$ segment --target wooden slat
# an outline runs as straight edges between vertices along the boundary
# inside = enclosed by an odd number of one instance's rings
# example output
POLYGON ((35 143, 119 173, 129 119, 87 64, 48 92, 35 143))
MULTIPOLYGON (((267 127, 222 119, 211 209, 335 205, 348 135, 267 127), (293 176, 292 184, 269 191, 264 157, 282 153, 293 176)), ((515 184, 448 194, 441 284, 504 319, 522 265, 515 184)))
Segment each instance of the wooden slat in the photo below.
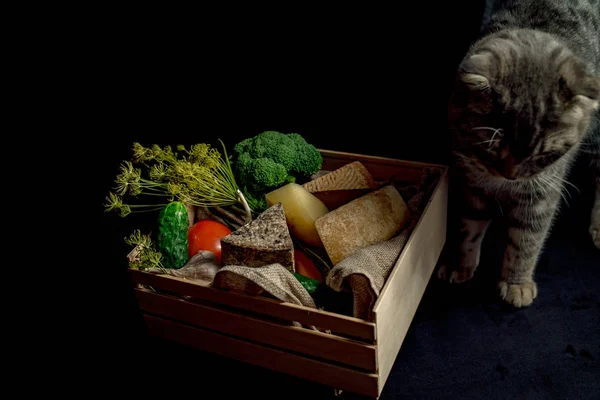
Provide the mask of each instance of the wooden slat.
POLYGON ((436 167, 446 169, 447 167, 443 165, 415 161, 411 161, 379 156, 361 154, 355 153, 343 152, 325 149, 319 149, 320 152, 325 159, 333 159, 360 160, 376 163, 387 164, 393 164, 403 168, 419 169, 422 170, 425 168, 436 167))
POLYGON ((248 363, 313 381, 351 392, 367 396, 378 397, 379 393, 377 374, 361 372, 353 369, 337 366, 289 353, 289 352, 251 343, 199 328, 191 327, 163 319, 145 315, 144 317, 150 334, 203 350, 248 363))
POLYGON ((430 278, 445 243, 448 189, 448 176, 446 171, 442 177, 410 239, 403 250, 395 267, 388 278, 374 307, 375 320, 377 328, 378 361, 380 378, 379 385, 380 391, 383 388, 430 278))
POLYGON ((129 270, 134 283, 150 286, 171 292, 201 300, 249 311, 289 321, 296 321, 306 325, 313 325, 320 328, 330 330, 336 334, 365 340, 368 343, 375 343, 375 324, 364 320, 330 312, 320 310, 262 297, 255 297, 231 291, 221 290, 205 286, 186 280, 169 276, 152 274, 134 270, 129 270))
POLYGON ((376 180, 387 180, 394 176, 396 180, 408 183, 416 183, 420 181, 424 168, 431 167, 447 168, 445 166, 425 163, 401 160, 377 156, 373 156, 327 150, 319 150, 324 158, 323 165, 323 170, 334 170, 352 161, 360 161, 369 171, 376 180))
POLYGON ((328 360, 369 371, 376 372, 376 347, 349 339, 304 328, 290 325, 283 325, 197 304, 175 297, 154 293, 144 289, 135 289, 140 308, 146 312, 229 335, 243 338, 250 341, 262 343, 301 354, 328 360))

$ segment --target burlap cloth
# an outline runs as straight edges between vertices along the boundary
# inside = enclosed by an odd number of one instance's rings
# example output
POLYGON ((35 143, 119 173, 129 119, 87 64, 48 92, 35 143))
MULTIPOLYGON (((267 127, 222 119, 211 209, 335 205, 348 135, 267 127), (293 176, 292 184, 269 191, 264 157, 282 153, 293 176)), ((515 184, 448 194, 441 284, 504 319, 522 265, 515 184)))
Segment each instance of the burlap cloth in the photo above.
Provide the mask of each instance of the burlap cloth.
POLYGON ((169 275, 193 281, 199 281, 217 288, 237 291, 252 295, 261 295, 304 306, 316 308, 314 300, 295 277, 284 267, 280 264, 272 264, 257 268, 244 266, 219 266, 215 254, 209 251, 201 251, 194 256, 181 269, 170 269, 148 268, 146 272, 169 275))
POLYGON ((316 304, 311 296, 295 277, 292 273, 280 264, 270 264, 260 267, 234 266, 233 265, 225 266, 218 271, 212 283, 213 287, 223 289, 238 291, 253 295, 266 295, 287 302, 314 308, 316 308, 316 304))
POLYGON ((200 281, 206 284, 211 282, 219 268, 219 267, 216 255, 210 251, 202 250, 194 256, 180 269, 172 269, 150 268, 145 271, 148 272, 158 274, 164 274, 186 279, 200 281))

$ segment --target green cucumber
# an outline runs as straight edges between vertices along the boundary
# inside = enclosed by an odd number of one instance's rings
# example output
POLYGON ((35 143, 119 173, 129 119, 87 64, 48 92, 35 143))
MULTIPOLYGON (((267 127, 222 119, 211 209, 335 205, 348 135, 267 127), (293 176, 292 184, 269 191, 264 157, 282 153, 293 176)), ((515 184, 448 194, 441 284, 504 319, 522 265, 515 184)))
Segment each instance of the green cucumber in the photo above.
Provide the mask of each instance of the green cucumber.
POLYGON ((188 260, 188 213, 184 204, 177 201, 173 201, 165 206, 161 211, 158 218, 158 234, 157 243, 159 250, 163 256, 163 265, 167 268, 178 269, 184 266, 188 260))
POLYGON ((316 292, 317 288, 319 287, 320 283, 319 281, 294 272, 293 273, 296 278, 300 283, 307 291, 310 295, 311 295, 316 292))

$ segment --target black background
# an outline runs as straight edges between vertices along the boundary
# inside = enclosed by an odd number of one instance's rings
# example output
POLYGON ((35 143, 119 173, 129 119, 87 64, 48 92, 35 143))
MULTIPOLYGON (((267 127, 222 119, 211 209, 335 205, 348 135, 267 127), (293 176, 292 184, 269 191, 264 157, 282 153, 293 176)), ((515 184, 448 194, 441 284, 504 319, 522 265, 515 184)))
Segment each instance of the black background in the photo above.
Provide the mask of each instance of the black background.
MULTIPOLYGON (((126 270, 124 236, 136 228, 150 227, 147 217, 131 216, 125 219, 103 212, 102 204, 114 181, 120 161, 130 159, 132 143, 168 145, 224 141, 229 149, 238 141, 266 130, 299 133, 318 148, 443 163, 447 157, 446 106, 454 69, 479 28, 484 3, 477 1, 456 1, 451 4, 399 4, 392 8, 367 11, 350 7, 333 10, 290 6, 290 10, 207 8, 198 12, 198 20, 191 22, 181 16, 150 16, 145 13, 114 13, 86 45, 93 56, 86 63, 89 73, 79 89, 87 95, 77 107, 86 123, 80 141, 89 143, 95 151, 81 154, 92 167, 86 172, 91 179, 92 204, 99 219, 93 262, 104 272, 93 279, 99 284, 98 310, 85 334, 103 339, 90 346, 97 362, 108 359, 112 378, 165 376, 162 367, 171 373, 185 368, 163 366, 190 362, 187 351, 175 351, 170 359, 168 344, 160 346, 146 337, 126 270)), ((229 369, 233 366, 203 353, 193 364, 198 368, 213 363, 229 369)), ((253 371, 259 380, 269 377, 253 371)))
MULTIPOLYGON (((448 157, 447 102, 456 66, 479 30, 484 6, 482 1, 399 3, 392 8, 366 11, 345 6, 335 10, 309 9, 291 5, 289 9, 200 9, 194 22, 171 16, 147 18, 145 14, 132 14, 120 20, 116 14, 93 41, 96 51, 84 88, 91 101, 79 106, 86 127, 81 140, 93 144, 94 152, 81 155, 90 163, 91 203, 98 218, 93 260, 103 272, 96 275, 98 306, 82 335, 86 357, 93 365, 105 365, 95 377, 112 389, 123 383, 137 395, 165 389, 172 398, 182 391, 199 398, 254 396, 265 398, 322 398, 332 396, 328 388, 146 337, 126 270, 124 236, 134 228, 150 226, 147 219, 133 215, 124 219, 104 213, 102 204, 122 161, 130 158, 132 143, 168 145, 223 141, 230 148, 238 141, 266 130, 299 133, 318 148, 446 164, 448 157)), ((434 386, 429 380, 401 394, 393 389, 410 374, 402 370, 398 376, 391 376, 385 398, 441 398, 445 392, 439 386, 455 384, 451 379, 434 386), (427 385, 438 388, 428 393, 427 385)), ((409 334, 403 354, 416 358, 430 350, 419 347, 409 334)), ((448 295, 448 291, 428 289, 428 304, 436 304, 435 297, 448 295)), ((452 315, 430 310, 424 318, 442 321, 452 315)), ((437 343, 460 339, 439 335, 437 343)), ((463 379, 481 366, 469 365, 463 379)), ((489 393, 480 392, 476 398, 495 398, 489 393)), ((505 374, 504 367, 493 365, 497 374, 505 374)), ((82 315, 89 313, 88 302, 82 304, 82 315)), ((421 367, 425 369, 432 360, 424 358, 421 367)))

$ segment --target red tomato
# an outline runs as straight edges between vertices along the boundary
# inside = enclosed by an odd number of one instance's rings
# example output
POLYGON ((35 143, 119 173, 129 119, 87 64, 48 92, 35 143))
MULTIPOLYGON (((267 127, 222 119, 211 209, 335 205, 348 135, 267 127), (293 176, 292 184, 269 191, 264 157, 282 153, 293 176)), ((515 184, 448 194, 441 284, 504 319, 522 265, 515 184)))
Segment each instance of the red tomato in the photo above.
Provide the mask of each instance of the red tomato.
POLYGON ((295 267, 296 273, 316 280, 322 283, 323 278, 321 273, 316 267, 312 260, 300 249, 294 249, 294 253, 295 267))
POLYGON ((213 252, 216 256, 219 263, 221 262, 221 244, 220 239, 230 234, 231 230, 226 226, 216 221, 210 220, 200 220, 188 229, 188 254, 190 258, 197 254, 201 250, 207 250, 213 252))

